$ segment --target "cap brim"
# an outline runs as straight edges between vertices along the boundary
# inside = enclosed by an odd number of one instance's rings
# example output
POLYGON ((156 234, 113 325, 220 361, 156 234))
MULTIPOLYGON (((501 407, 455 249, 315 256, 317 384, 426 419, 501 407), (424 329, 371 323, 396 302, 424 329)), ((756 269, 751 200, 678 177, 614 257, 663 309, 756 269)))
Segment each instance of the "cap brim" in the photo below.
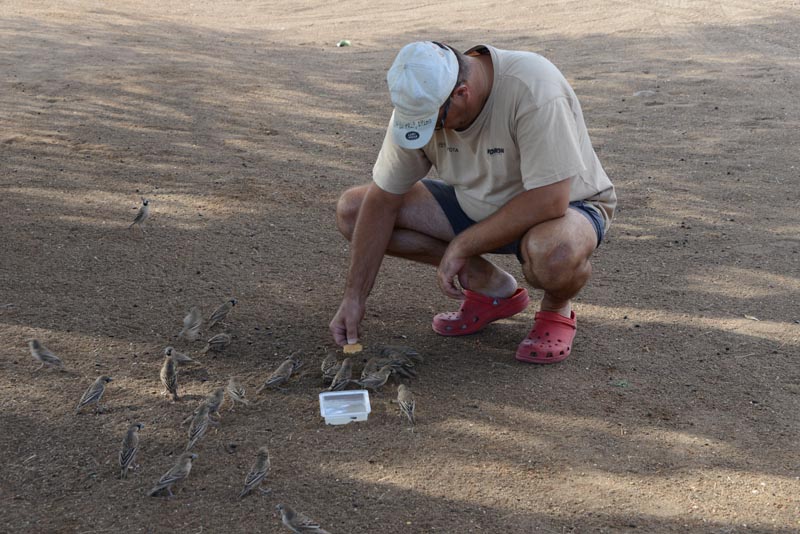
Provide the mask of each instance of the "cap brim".
POLYGON ((438 111, 431 116, 420 119, 418 118, 411 119, 405 118, 395 108, 392 118, 392 132, 395 143, 403 148, 410 149, 418 149, 424 147, 430 140, 433 134, 438 116, 438 111))

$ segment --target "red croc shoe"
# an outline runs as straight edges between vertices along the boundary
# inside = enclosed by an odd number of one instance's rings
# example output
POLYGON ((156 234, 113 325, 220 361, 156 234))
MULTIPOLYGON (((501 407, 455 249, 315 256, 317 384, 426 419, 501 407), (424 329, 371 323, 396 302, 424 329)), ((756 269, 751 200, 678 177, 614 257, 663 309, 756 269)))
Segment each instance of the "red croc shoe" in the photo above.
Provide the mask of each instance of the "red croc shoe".
POLYGON ((571 352, 571 348, 576 332, 576 319, 573 311, 568 319, 557 312, 541 311, 536 313, 534 325, 527 337, 519 346, 515 356, 516 360, 529 363, 544 364, 557 363, 567 358, 571 352))
POLYGON ((468 290, 464 290, 465 297, 458 312, 446 312, 438 314, 433 318, 432 328, 437 333, 444 336, 458 336, 472 334, 478 332, 491 322, 512 316, 524 310, 530 301, 527 290, 519 287, 509 298, 496 298, 487 296, 468 290))

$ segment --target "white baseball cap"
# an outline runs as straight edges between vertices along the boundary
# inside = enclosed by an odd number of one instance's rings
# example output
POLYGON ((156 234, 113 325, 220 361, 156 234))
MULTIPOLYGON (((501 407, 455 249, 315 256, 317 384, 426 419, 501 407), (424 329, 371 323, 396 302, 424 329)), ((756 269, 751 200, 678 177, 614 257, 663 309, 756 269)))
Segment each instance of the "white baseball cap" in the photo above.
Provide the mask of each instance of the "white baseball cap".
POLYGON ((392 102, 395 107, 392 120, 392 130, 395 142, 403 148, 418 149, 427 144, 433 134, 440 108, 447 100, 456 84, 459 71, 458 62, 455 54, 452 50, 430 41, 410 43, 401 49, 386 76, 392 102))

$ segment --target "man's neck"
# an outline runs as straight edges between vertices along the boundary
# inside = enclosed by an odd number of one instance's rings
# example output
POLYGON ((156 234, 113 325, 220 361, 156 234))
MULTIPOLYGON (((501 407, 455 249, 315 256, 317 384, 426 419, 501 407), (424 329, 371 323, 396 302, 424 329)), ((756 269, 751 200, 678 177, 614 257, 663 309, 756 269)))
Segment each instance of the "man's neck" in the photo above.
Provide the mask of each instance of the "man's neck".
POLYGON ((475 97, 475 104, 471 111, 470 124, 479 116, 485 105, 490 95, 493 86, 494 70, 490 53, 476 56, 467 56, 467 59, 470 63, 470 83, 473 89, 475 97))

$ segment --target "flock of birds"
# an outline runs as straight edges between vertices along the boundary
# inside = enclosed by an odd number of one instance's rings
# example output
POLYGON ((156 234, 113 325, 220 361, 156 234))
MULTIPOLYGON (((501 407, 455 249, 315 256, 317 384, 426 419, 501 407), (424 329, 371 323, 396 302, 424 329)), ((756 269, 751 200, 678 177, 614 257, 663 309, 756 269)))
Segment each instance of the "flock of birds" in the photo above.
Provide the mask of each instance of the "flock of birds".
MULTIPOLYGON (((338 351, 330 351, 323 360, 319 369, 323 385, 330 391, 339 391, 354 386, 377 391, 384 387, 392 376, 398 382, 396 404, 412 426, 415 422, 415 400, 410 388, 399 380, 417 377, 417 366, 424 361, 417 351, 408 346, 383 346, 377 355, 366 360, 358 378, 354 378, 354 369, 357 365, 352 356, 347 356, 340 361, 338 351)), ((172 487, 187 478, 198 455, 191 451, 206 433, 210 426, 219 426, 220 411, 227 394, 233 408, 237 404, 250 405, 251 401, 246 398, 246 389, 237 377, 230 377, 227 387, 214 390, 182 423, 189 425, 187 445, 175 464, 159 479, 147 495, 154 496, 165 494, 173 497, 172 487)), ((196 362, 193 358, 168 345, 164 350, 164 360, 159 373, 164 395, 170 395, 173 402, 179 401, 178 386, 178 367, 196 362)), ((257 488, 264 495, 272 490, 260 487, 270 471, 270 456, 266 445, 258 449, 255 461, 246 476, 239 498, 244 498, 257 488)), ((121 479, 125 479, 133 468, 139 446, 139 432, 145 426, 137 421, 128 427, 118 456, 121 479)), ((281 389, 303 365, 299 350, 281 363, 256 390, 256 396, 268 389, 281 389)), ((284 503, 276 507, 280 513, 283 524, 295 533, 327 533, 315 521, 284 503)), ((111 377, 104 375, 98 377, 86 390, 76 406, 75 415, 91 405, 98 414, 103 411, 100 402, 111 377)), ((199 339, 204 317, 197 307, 192 307, 184 318, 178 338, 192 343, 199 339)), ((32 357, 41 364, 37 370, 47 367, 64 370, 64 362, 37 339, 28 341, 32 357)), ((233 341, 228 333, 219 333, 209 338, 200 354, 223 352, 233 341)), ((237 299, 231 298, 220 305, 208 318, 207 325, 209 330, 223 321, 238 303, 237 299)), ((142 197, 142 205, 129 229, 138 226, 144 235, 142 226, 149 216, 150 202, 142 197)), ((345 354, 361 352, 359 346, 345 347, 345 354)))

